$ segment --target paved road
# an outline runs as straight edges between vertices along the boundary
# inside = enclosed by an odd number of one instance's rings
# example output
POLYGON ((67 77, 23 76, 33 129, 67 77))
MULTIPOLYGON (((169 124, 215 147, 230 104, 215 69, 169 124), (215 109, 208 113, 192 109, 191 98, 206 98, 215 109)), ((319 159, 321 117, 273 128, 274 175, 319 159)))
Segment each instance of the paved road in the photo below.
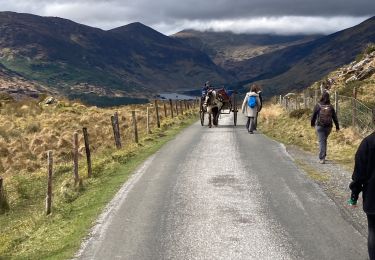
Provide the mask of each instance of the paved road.
POLYGON ((260 134, 249 135, 243 126, 233 127, 231 116, 227 115, 221 118, 219 127, 210 129, 195 124, 184 131, 143 164, 119 193, 99 220, 97 225, 79 253, 78 259, 320 259, 367 259, 366 240, 341 216, 338 208, 320 189, 317 185, 305 177, 296 166, 281 145, 260 134))

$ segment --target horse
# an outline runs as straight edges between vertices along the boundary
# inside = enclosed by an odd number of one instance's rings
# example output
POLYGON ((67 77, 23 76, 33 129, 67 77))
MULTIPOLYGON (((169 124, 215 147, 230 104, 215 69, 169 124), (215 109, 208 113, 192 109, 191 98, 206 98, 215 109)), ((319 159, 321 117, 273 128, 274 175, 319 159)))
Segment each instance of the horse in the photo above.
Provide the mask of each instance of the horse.
POLYGON ((209 116, 209 128, 212 128, 212 122, 214 126, 218 126, 218 121, 219 113, 223 104, 218 98, 218 96, 217 91, 213 90, 209 90, 206 95, 204 99, 203 108, 205 109, 209 116))

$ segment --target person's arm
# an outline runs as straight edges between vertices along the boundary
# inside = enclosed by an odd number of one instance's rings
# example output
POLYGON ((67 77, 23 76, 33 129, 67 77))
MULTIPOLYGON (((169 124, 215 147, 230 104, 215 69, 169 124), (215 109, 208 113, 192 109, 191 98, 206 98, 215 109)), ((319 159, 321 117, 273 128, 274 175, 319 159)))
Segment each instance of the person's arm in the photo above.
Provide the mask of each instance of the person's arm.
POLYGON ((258 112, 260 112, 262 108, 263 101, 262 96, 260 91, 259 93, 259 107, 258 112))
POLYGON ((311 126, 314 127, 316 123, 316 121, 319 111, 320 107, 318 103, 314 108, 313 113, 311 119, 311 126))
POLYGON ((245 111, 245 105, 246 107, 248 100, 247 102, 248 96, 249 95, 246 95, 243 102, 242 107, 242 113, 246 112, 245 111))
POLYGON ((367 174, 368 158, 369 151, 368 146, 366 139, 364 139, 361 143, 356 153, 355 158, 355 164, 353 173, 352 177, 352 181, 349 186, 350 190, 352 191, 350 200, 355 203, 351 205, 355 205, 358 199, 359 194, 363 190, 363 186, 366 182, 368 178, 367 174))
POLYGON ((256 99, 257 101, 257 112, 259 112, 261 110, 262 106, 261 100, 259 95, 256 99))
POLYGON ((333 113, 332 118, 334 123, 336 127, 337 132, 340 128, 339 125, 339 123, 335 109, 334 109, 332 105, 333 113))

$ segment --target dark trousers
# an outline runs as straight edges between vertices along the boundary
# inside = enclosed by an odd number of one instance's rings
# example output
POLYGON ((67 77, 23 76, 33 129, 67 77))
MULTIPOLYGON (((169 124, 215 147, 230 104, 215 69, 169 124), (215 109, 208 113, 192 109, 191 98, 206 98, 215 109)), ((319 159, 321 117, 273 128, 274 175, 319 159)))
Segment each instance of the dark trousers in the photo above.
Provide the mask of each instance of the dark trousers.
POLYGON ((367 214, 368 224, 368 251, 370 260, 375 260, 375 215, 373 214, 367 214))
POLYGON ((319 159, 325 159, 327 151, 327 140, 329 135, 330 135, 332 128, 333 127, 327 127, 317 126, 316 129, 319 141, 319 159))
POLYGON ((246 129, 250 132, 254 131, 255 129, 255 118, 253 117, 248 117, 247 123, 246 125, 246 129))

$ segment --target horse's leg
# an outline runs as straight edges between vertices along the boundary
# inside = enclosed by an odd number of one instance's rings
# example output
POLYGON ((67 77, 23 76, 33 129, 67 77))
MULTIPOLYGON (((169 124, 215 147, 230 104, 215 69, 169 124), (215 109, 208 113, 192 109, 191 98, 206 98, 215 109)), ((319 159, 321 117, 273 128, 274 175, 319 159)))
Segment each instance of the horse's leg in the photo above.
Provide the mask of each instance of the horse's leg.
POLYGON ((216 106, 213 110, 213 124, 216 126, 218 126, 218 120, 219 112, 217 107, 216 106))
POLYGON ((208 125, 210 129, 212 126, 211 117, 211 113, 209 113, 209 124, 208 125))

